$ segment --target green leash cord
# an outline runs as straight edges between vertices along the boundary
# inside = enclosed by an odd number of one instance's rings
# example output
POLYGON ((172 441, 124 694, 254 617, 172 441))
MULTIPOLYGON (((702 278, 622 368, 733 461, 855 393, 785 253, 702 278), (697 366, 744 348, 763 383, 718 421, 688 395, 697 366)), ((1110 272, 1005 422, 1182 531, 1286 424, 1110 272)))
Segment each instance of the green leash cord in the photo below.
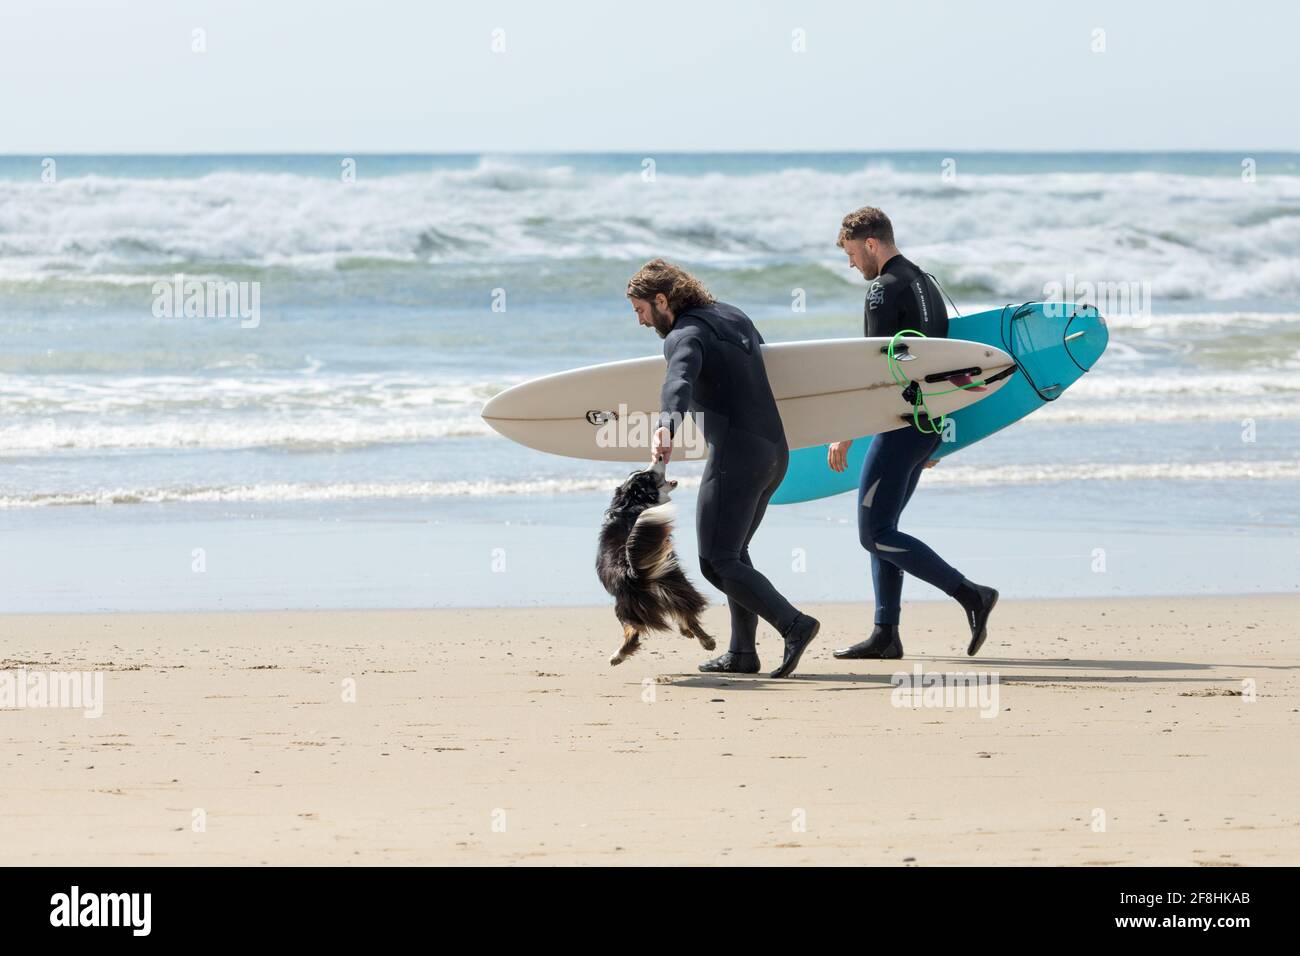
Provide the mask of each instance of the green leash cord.
MULTIPOLYGON (((924 434, 940 434, 945 423, 945 416, 940 416, 936 419, 931 416, 925 401, 926 397, 935 397, 972 388, 985 386, 985 382, 981 380, 935 392, 924 392, 917 386, 917 399, 913 404, 913 422, 918 431, 924 434), (928 428, 921 423, 920 415, 923 410, 929 423, 928 428)), ((905 389, 913 384, 912 380, 902 373, 899 360, 895 358, 895 348, 899 339, 905 335, 925 338, 925 334, 909 328, 898 332, 891 338, 887 348, 887 365, 896 384, 905 389)))

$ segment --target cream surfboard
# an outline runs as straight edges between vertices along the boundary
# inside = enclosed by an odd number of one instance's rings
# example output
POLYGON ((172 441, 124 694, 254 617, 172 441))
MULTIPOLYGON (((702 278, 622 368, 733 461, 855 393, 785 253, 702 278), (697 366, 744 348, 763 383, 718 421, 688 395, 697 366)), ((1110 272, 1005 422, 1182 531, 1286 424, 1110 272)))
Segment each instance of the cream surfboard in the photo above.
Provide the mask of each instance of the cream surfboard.
MULTIPOLYGON (((906 337, 896 344, 894 370, 889 368, 885 338, 834 339, 763 345, 763 357, 791 450, 903 427, 913 416, 911 396, 895 377, 900 375, 925 393, 925 409, 934 417, 956 411, 996 392, 1016 365, 1009 355, 992 345, 959 340, 906 337), (992 379, 987 385, 960 387, 992 379)), ((607 363, 556 373, 516 385, 489 399, 481 417, 500 434, 528 447, 562 456, 605 461, 645 462, 658 415, 666 362, 661 356, 607 363)), ((680 429, 675 444, 684 450, 674 458, 702 458, 708 452, 689 424, 680 429)))

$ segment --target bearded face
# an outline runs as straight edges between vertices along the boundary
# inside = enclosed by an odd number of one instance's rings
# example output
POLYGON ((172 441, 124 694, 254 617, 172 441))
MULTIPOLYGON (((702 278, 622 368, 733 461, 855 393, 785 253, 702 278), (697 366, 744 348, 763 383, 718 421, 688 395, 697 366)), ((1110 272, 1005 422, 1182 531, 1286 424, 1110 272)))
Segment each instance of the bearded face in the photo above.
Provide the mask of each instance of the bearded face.
POLYGON ((655 303, 651 301, 650 306, 651 318, 653 326, 656 331, 661 338, 666 338, 667 334, 672 330, 674 318, 671 313, 666 310, 660 311, 655 303))
POLYGON ((672 329, 674 320, 674 316, 666 307, 661 311, 656 301, 660 296, 656 296, 654 300, 631 298, 632 303, 640 324, 654 329, 661 338, 665 338, 672 329))
POLYGON ((844 242, 842 247, 848 259, 850 268, 857 270, 868 282, 880 276, 887 258, 879 241, 869 238, 864 240, 849 240, 844 242))

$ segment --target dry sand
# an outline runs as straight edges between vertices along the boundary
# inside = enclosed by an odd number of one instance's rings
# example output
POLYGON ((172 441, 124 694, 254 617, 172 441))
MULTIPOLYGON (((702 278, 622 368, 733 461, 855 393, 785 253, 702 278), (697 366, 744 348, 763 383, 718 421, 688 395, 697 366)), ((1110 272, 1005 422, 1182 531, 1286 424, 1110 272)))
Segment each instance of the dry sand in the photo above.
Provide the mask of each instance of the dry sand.
MULTIPOLYGON (((656 635, 628 664, 607 666, 620 632, 609 608, 0 617, 0 670, 104 670, 104 715, 38 708, 0 710, 0 753, 5 779, 0 816, 0 864, 487 864, 1300 864, 1299 596, 1002 603, 987 647, 974 664, 965 655, 956 605, 918 604, 905 609, 906 662, 848 662, 831 660, 830 649, 860 639, 867 613, 860 604, 813 608, 825 625, 795 680, 708 678, 693 672, 704 653, 677 635, 656 635), (889 675, 919 663, 927 670, 999 674, 999 710, 894 707, 889 675), (355 680, 356 702, 342 699, 347 680, 355 680)), ((766 670, 777 663, 779 640, 766 627, 759 637, 766 670)), ((723 634, 726 609, 714 607, 706 620, 723 634)))

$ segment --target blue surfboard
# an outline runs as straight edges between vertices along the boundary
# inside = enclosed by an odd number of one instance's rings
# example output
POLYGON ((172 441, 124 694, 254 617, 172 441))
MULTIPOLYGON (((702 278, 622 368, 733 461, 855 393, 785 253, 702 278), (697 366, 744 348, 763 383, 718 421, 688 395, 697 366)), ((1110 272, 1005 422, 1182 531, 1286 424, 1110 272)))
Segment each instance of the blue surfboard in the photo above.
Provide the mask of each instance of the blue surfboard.
MULTIPOLYGON (((946 417, 943 431, 944 439, 933 456, 936 460, 975 443, 1012 424, 1060 396, 1097 362, 1109 342, 1105 320, 1094 307, 1069 303, 1028 303, 955 318, 949 320, 949 337, 996 346, 1011 355, 1017 363, 1016 374, 993 394, 946 417)), ((832 472, 827 463, 828 445, 792 450, 786 477, 772 498, 772 504, 798 503, 856 490, 870 440, 855 435, 844 472, 832 472)))

